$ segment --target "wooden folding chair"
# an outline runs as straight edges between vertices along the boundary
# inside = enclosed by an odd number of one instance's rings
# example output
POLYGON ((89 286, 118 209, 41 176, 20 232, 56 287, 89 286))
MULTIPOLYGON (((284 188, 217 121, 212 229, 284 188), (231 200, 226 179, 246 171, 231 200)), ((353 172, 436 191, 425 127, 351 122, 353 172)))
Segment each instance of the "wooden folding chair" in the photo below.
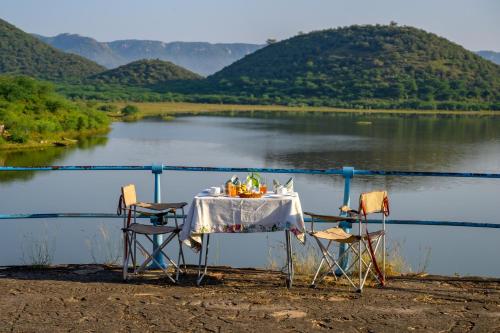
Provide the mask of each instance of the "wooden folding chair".
POLYGON ((307 233, 312 236, 316 241, 322 254, 322 258, 314 276, 311 286, 315 286, 317 282, 323 280, 331 272, 336 279, 339 273, 347 278, 349 282, 357 291, 361 292, 370 273, 383 286, 385 282, 385 258, 386 254, 385 233, 385 226, 386 218, 389 214, 389 201, 386 191, 375 191, 361 194, 359 200, 359 210, 353 210, 345 206, 341 207, 341 212, 343 216, 331 216, 305 212, 303 213, 312 217, 311 230, 307 233), (331 222, 337 223, 342 222, 358 222, 358 235, 348 233, 338 226, 324 230, 318 231, 314 231, 314 222, 318 221, 331 222), (382 214, 382 229, 374 232, 368 232, 367 221, 368 214, 382 214), (330 251, 331 246, 334 242, 339 243, 347 244, 347 248, 338 258, 330 251), (382 270, 379 268, 376 255, 381 243, 382 245, 382 259, 383 261, 382 270), (352 263, 347 267, 342 267, 341 263, 346 261, 346 259, 349 254, 353 255, 352 263), (354 271, 354 265, 358 262, 358 281, 353 277, 348 275, 354 271), (321 271, 326 262, 328 269, 322 272, 321 271), (327 241, 326 245, 321 241, 327 241))
POLYGON ((132 262, 133 271, 132 274, 136 275, 144 271, 150 263, 155 263, 158 268, 162 269, 168 278, 174 283, 178 281, 180 270, 180 261, 182 260, 185 269, 186 266, 182 247, 182 243, 179 238, 179 234, 182 227, 178 222, 177 210, 181 210, 183 221, 185 216, 184 207, 188 204, 184 202, 176 203, 152 203, 138 202, 134 184, 122 186, 117 213, 124 216, 122 232, 124 236, 123 279, 126 281, 129 275, 129 262, 132 262), (143 235, 153 245, 153 235, 168 235, 164 241, 150 252, 137 238, 137 235, 143 235), (179 245, 179 249, 177 262, 174 262, 163 249, 176 237, 178 238, 179 245), (163 256, 175 269, 176 273, 175 278, 168 272, 167 267, 163 267, 156 259, 159 256, 163 256), (155 223, 151 225, 137 223, 137 215, 154 218, 155 223), (137 263, 137 246, 145 258, 144 262, 138 267, 137 263), (173 219, 175 226, 170 226, 167 225, 169 219, 173 219))

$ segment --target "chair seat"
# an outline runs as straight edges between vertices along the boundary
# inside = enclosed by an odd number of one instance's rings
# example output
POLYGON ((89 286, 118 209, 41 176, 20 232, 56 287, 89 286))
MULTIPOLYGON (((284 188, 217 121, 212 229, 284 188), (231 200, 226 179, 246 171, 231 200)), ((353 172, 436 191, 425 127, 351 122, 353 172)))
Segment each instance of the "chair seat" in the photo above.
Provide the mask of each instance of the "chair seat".
POLYGON ((178 228, 171 226, 159 225, 161 226, 149 225, 141 224, 137 223, 133 223, 128 227, 123 230, 130 231, 140 234, 146 234, 150 235, 165 234, 180 231, 181 226, 178 228))
POLYGON ((314 237, 323 239, 332 240, 340 242, 347 243, 353 242, 360 238, 357 237, 357 236, 350 234, 346 232, 341 228, 337 227, 332 227, 334 228, 331 228, 319 231, 309 232, 310 235, 314 237))
MULTIPOLYGON (((321 231, 309 232, 311 236, 323 239, 331 240, 336 241, 342 243, 353 243, 359 241, 360 237, 356 235, 350 234, 345 231, 341 228, 337 227, 326 229, 321 231)), ((372 240, 378 238, 384 234, 383 230, 372 232, 368 234, 372 240)), ((363 239, 368 239, 367 235, 363 235, 363 239)))
POLYGON ((186 206, 187 204, 186 202, 170 203, 153 203, 137 202, 135 205, 142 208, 159 211, 172 210, 174 210, 182 208, 186 206))

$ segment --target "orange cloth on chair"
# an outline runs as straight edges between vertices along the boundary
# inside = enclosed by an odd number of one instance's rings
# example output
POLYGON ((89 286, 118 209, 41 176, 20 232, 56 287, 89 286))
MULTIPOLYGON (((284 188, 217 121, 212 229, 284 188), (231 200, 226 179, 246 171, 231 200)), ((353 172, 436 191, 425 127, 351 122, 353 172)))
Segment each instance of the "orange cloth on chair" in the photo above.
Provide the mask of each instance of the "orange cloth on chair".
POLYGON ((377 192, 362 193, 360 196, 360 214, 361 212, 365 215, 373 213, 383 213, 387 216, 389 215, 388 196, 387 191, 375 191, 377 192))

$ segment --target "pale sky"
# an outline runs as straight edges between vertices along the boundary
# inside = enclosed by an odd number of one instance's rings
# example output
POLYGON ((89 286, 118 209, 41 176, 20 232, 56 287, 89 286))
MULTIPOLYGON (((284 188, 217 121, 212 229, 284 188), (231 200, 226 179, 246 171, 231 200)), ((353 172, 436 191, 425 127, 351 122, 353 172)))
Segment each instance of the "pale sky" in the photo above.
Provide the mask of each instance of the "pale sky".
POLYGON ((392 19, 400 24, 418 27, 449 39, 471 50, 500 50, 500 0, 291 0, 79 0, 0 0, 0 17, 25 31, 50 36, 66 32, 92 37, 100 41, 108 41, 120 39, 146 39, 166 41, 195 41, 264 43, 267 38, 285 39, 301 31, 306 32, 355 24, 388 24, 392 19))

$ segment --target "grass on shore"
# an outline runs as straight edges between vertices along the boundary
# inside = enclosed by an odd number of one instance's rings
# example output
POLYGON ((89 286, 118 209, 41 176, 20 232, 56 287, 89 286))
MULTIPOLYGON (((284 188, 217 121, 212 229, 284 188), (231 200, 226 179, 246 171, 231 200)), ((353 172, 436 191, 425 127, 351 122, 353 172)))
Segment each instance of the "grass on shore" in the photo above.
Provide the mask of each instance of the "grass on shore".
MULTIPOLYGON (((172 116, 179 115, 192 115, 222 112, 246 112, 259 111, 300 113, 305 112, 344 113, 373 114, 430 115, 447 115, 470 116, 500 116, 500 112, 490 111, 458 111, 436 110, 380 110, 358 109, 346 109, 326 107, 299 106, 295 107, 276 105, 254 105, 220 104, 192 103, 182 102, 146 102, 136 103, 117 102, 113 104, 120 110, 127 105, 134 105, 138 107, 139 113, 135 115, 133 119, 128 120, 137 120, 143 118, 154 117, 171 119, 172 116)), ((120 113, 109 113, 113 117, 120 117, 120 113)))

